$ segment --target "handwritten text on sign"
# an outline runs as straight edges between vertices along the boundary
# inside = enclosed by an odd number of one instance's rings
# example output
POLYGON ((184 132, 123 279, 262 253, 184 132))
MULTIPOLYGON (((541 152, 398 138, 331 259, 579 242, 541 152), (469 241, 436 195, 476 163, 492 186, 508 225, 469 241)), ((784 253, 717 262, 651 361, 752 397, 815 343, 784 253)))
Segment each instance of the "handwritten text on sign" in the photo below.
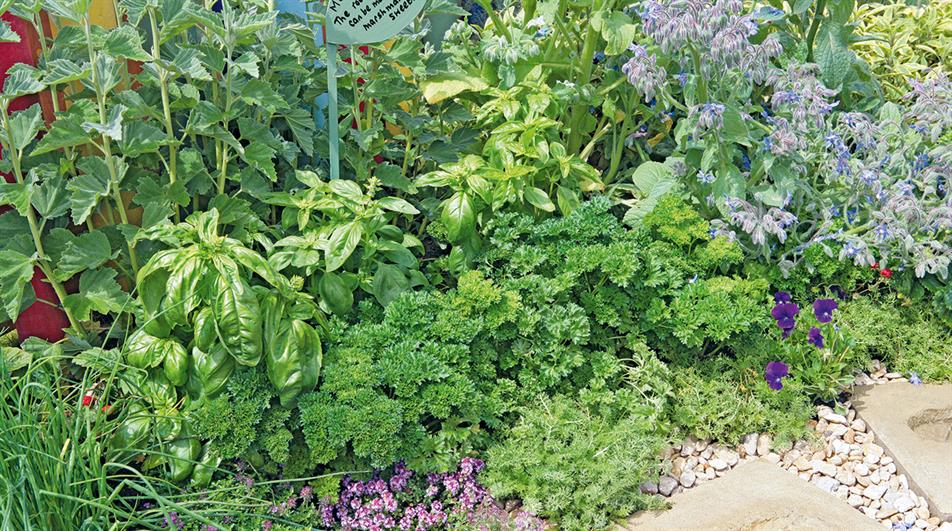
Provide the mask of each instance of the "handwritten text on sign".
POLYGON ((426 0, 329 0, 326 17, 327 23, 327 41, 336 44, 366 44, 384 41, 397 33, 411 23, 424 7, 426 0))

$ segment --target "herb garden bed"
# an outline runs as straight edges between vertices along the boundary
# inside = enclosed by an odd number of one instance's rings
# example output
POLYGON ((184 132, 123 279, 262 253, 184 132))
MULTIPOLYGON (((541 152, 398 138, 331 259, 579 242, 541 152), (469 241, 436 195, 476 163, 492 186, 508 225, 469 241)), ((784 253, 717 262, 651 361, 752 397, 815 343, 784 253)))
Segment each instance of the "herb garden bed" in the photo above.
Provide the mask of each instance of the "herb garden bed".
POLYGON ((853 517, 860 511, 892 528, 949 529, 943 499, 899 448, 912 437, 947 437, 946 403, 864 420, 854 374, 920 391, 952 382, 952 87, 946 58, 952 55, 952 1, 911 5, 835 0, 747 3, 736 0, 426 0, 302 2, 291 0, 12 0, 0 4, 0 337, 0 529, 24 529, 604 529, 640 511, 665 509, 666 496, 744 471, 730 469, 754 456, 805 478, 853 517))

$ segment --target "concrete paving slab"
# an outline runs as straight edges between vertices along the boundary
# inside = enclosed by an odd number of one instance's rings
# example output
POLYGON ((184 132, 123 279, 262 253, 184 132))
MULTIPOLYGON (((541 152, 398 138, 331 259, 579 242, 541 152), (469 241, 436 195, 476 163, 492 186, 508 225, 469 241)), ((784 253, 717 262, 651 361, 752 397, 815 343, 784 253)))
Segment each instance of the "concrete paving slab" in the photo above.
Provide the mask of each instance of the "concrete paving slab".
POLYGON ((877 443, 884 447, 894 460, 899 470, 905 473, 911 485, 925 496, 929 502, 931 512, 945 520, 952 520, 952 384, 936 385, 915 385, 903 383, 892 383, 883 385, 862 386, 855 389, 851 402, 859 415, 876 435, 877 443))
POLYGON ((853 509, 844 501, 762 459, 740 465, 724 476, 670 498, 673 508, 666 511, 646 511, 635 515, 620 529, 637 530, 703 530, 707 531, 732 530, 763 531, 769 530, 826 531, 837 529, 856 531, 882 531, 882 526, 853 509))

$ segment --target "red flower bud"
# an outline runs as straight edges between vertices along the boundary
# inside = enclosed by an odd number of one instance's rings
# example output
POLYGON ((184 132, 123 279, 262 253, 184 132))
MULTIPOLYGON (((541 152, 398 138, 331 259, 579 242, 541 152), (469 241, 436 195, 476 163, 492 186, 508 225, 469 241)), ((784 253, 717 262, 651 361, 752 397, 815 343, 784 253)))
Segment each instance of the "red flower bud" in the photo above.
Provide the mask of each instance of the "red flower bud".
POLYGON ((102 412, 107 413, 110 411, 112 406, 108 404, 101 408, 102 412))
POLYGON ((381 155, 377 154, 378 155, 374 155, 373 159, 375 163, 380 164, 384 162, 384 158, 381 155))
POLYGON ((95 398, 94 395, 85 395, 83 398, 82 402, 82 406, 85 407, 90 407, 95 398))
POLYGON ((871 269, 875 270, 880 268, 878 267, 880 267, 878 262, 876 262, 871 265, 871 269))
POLYGON ((892 277, 893 273, 890 268, 885 268, 880 271, 880 275, 884 278, 888 279, 892 277))

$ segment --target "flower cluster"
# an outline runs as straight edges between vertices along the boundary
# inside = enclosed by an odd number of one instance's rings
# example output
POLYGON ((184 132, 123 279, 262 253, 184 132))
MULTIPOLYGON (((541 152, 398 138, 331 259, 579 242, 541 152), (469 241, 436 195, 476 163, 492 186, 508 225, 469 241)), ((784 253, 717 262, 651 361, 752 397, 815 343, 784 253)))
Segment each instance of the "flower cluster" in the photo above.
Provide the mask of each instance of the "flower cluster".
POLYGON ((905 118, 910 121, 914 129, 929 136, 933 142, 938 140, 944 132, 952 128, 952 91, 950 87, 951 82, 947 73, 939 71, 924 83, 913 79, 909 80, 912 90, 903 97, 911 103, 905 118))
MULTIPOLYGON (((825 349, 826 343, 822 326, 827 325, 833 321, 833 312, 839 307, 835 299, 822 298, 814 301, 812 306, 814 318, 820 326, 811 326, 807 334, 807 343, 821 350, 825 349)), ((796 319, 800 312, 799 306, 793 302, 791 297, 787 292, 780 291, 774 294, 775 305, 770 313, 783 332, 781 338, 786 339, 791 336, 797 324, 796 319)), ((764 377, 771 389, 776 390, 782 389, 782 378, 789 375, 789 366, 781 361, 772 361, 766 365, 764 377)))
MULTIPOLYGON (((483 460, 468 458, 462 458, 456 472, 426 474, 425 478, 417 475, 401 463, 395 464, 389 478, 385 479, 383 471, 376 471, 370 479, 362 481, 347 476, 342 480, 342 490, 336 503, 322 502, 320 508, 323 526, 330 528, 341 528, 347 530, 409 529, 418 530, 445 528, 453 522, 469 522, 493 512, 494 501, 486 489, 478 483, 477 476, 484 466, 483 460)), ((530 516, 525 516, 515 522, 517 529, 541 529, 540 521, 530 516)))
POLYGON ((738 70, 756 83, 762 83, 771 70, 771 60, 783 53, 779 38, 774 34, 770 34, 759 44, 752 43, 749 38, 758 33, 759 27, 752 14, 741 15, 744 3, 739 0, 650 0, 644 3, 640 15, 646 33, 658 44, 665 54, 684 54, 689 51, 697 55, 701 71, 694 74, 713 78, 732 70, 738 70))
POLYGON ((622 67, 622 72, 627 76, 630 83, 643 95, 646 102, 652 101, 664 86, 666 74, 663 68, 657 66, 657 57, 649 53, 644 46, 633 44, 628 48, 634 54, 622 67))
MULTIPOLYGON (((787 239, 787 230, 798 221, 796 216, 783 208, 773 207, 768 208, 761 205, 755 205, 738 198, 727 198, 726 203, 730 213, 730 220, 732 225, 738 226, 751 237, 751 241, 756 245, 761 246, 766 243, 768 234, 774 236, 782 243, 787 239)), ((711 223, 720 227, 722 223, 711 223)))

